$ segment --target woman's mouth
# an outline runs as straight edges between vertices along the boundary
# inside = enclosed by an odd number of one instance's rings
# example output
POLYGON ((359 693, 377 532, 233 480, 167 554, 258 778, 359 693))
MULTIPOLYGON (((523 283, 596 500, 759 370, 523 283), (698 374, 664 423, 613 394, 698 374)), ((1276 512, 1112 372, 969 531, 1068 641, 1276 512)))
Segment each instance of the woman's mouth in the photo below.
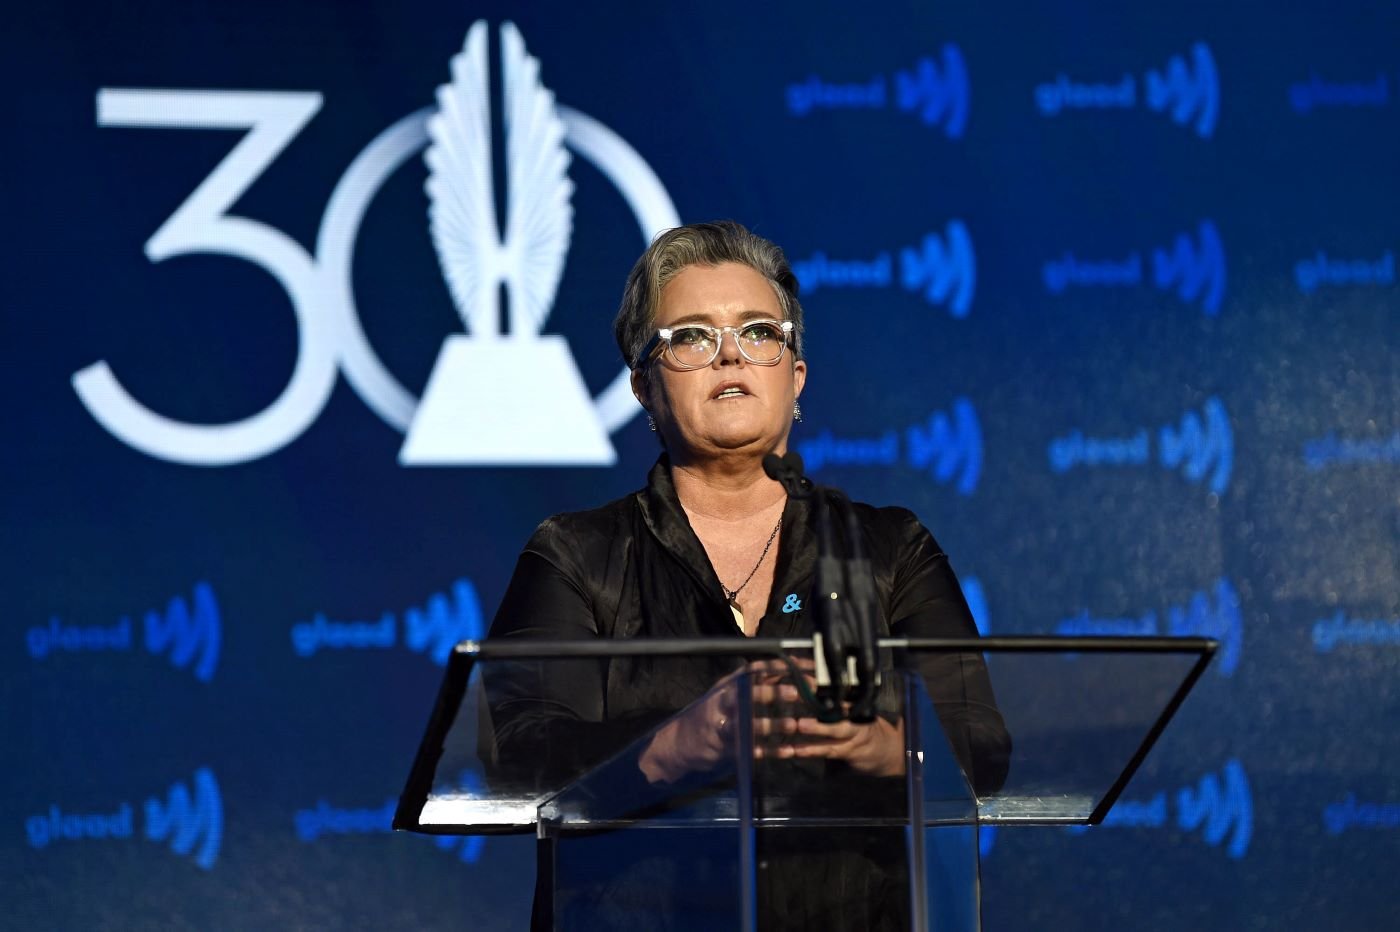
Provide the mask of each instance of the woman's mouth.
POLYGON ((736 398, 749 395, 749 393, 741 383, 727 383, 720 386, 717 391, 712 394, 712 399, 736 398))

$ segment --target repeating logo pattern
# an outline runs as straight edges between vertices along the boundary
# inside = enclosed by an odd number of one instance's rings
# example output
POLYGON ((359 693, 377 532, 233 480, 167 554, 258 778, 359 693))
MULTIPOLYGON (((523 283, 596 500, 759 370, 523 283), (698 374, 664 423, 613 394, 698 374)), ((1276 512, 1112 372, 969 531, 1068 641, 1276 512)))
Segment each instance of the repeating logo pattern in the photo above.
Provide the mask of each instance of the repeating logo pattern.
POLYGON ((1389 106, 1391 94, 1390 76, 1384 72, 1378 72, 1369 80, 1328 80, 1313 72, 1308 79, 1291 84, 1288 88, 1288 100, 1291 107, 1297 114, 1304 115, 1323 109, 1380 109, 1389 106))
POLYGON ((1317 652, 1326 654, 1342 647, 1400 647, 1400 618, 1375 618, 1357 617, 1348 613, 1345 609, 1338 609, 1331 615, 1314 622, 1311 632, 1311 640, 1317 652))
MULTIPOLYGON (((1198 304, 1208 317, 1218 316, 1224 300, 1227 274, 1225 250, 1218 230, 1212 221, 1206 220, 1199 224, 1194 239, 1186 233, 1176 235, 1168 246, 1153 248, 1150 252, 1150 285, 1156 289, 1173 295, 1186 304, 1198 304)), ((1120 259, 1083 259, 1067 250, 1061 256, 1046 261, 1042 266, 1042 278, 1047 294, 1060 295, 1072 289, 1136 288, 1147 284, 1143 253, 1134 250, 1120 259)))
POLYGON ((124 616, 111 625, 81 625, 65 623, 55 616, 45 625, 31 627, 26 634, 27 651, 35 660, 43 660, 59 653, 70 654, 133 651, 138 633, 146 651, 153 655, 167 655, 170 663, 179 670, 187 670, 204 683, 211 681, 218 667, 222 638, 222 621, 217 601, 209 583, 197 583, 190 601, 181 596, 172 597, 163 611, 151 610, 145 613, 138 629, 130 617, 124 616))
MULTIPOLYGON (((942 235, 932 232, 925 235, 920 242, 898 250, 898 284, 906 292, 920 296, 932 306, 946 307, 953 318, 962 319, 969 315, 976 290, 977 264, 971 236, 964 222, 955 219, 948 222, 942 235)), ((793 261, 792 267, 804 293, 814 294, 823 289, 880 289, 892 287, 895 282, 895 262, 890 252, 883 251, 870 260, 829 258, 824 251, 817 251, 806 258, 793 261)))
POLYGON ((1328 835, 1336 836, 1355 829, 1378 830, 1391 830, 1400 829, 1400 803, 1390 802, 1375 802, 1359 800, 1354 793, 1349 793, 1341 801, 1329 804, 1323 809, 1323 822, 1328 835))
MULTIPOLYGON (((369 807, 337 807, 320 798, 312 807, 295 811, 293 822, 296 838, 305 843, 313 843, 335 837, 394 834, 392 823, 398 800, 389 797, 381 805, 369 807)), ((487 839, 482 836, 467 836, 435 835, 426 837, 440 850, 454 852, 463 863, 475 864, 480 861, 487 839)))
POLYGON ((1200 414, 1188 411, 1177 424, 1165 424, 1154 433, 1145 426, 1125 435, 1094 436, 1075 430, 1054 438, 1047 449, 1052 473, 1063 474, 1078 468, 1141 466, 1151 463, 1155 438, 1156 461, 1166 469, 1180 469, 1185 478, 1194 483, 1205 483, 1213 494, 1223 494, 1228 487, 1234 460, 1233 430, 1223 403, 1213 396, 1205 401, 1200 414))
POLYGON ((1111 81, 1085 81, 1073 79, 1062 73, 1034 88, 1034 102, 1042 117, 1056 117, 1071 110, 1131 110, 1143 105, 1152 112, 1166 114, 1174 124, 1192 129, 1200 138, 1211 138, 1216 128, 1220 106, 1220 86, 1214 57, 1208 45, 1198 41, 1192 45, 1186 56, 1172 55, 1163 68, 1147 70, 1140 82, 1132 73, 1126 73, 1111 81))
POLYGON ((146 820, 145 835, 148 840, 168 843, 172 851, 179 855, 191 857, 200 868, 210 869, 216 861, 223 835, 223 807, 219 787, 212 772, 207 768, 199 768, 194 775, 191 788, 180 782, 171 785, 164 800, 156 797, 147 798, 144 805, 146 820))
POLYGON ((1068 636, 1160 636, 1213 638, 1221 642, 1214 669, 1224 677, 1232 676, 1239 664, 1243 643, 1243 625, 1238 595, 1228 579, 1221 577, 1211 589, 1194 592, 1184 603, 1169 605, 1161 615, 1153 609, 1131 617, 1105 617, 1093 615, 1087 609, 1055 623, 1055 633, 1068 636))
POLYGON ((796 446, 808 470, 814 473, 831 467, 874 466, 892 467, 902 463, 910 468, 929 472, 938 484, 952 484, 959 494, 966 496, 975 492, 982 470, 983 453, 982 430, 974 406, 967 398, 956 398, 949 412, 935 411, 925 421, 909 425, 902 433, 892 429, 874 437, 841 438, 825 430, 811 438, 798 441, 796 446))
MULTIPOLYGON (((1101 828, 1130 828, 1163 829, 1170 827, 1185 833, 1199 832, 1205 843, 1213 847, 1222 847, 1229 858, 1239 860, 1247 854, 1254 832, 1254 806, 1253 797, 1244 767, 1238 760, 1233 758, 1226 761, 1218 774, 1206 773, 1194 784, 1181 787, 1172 793, 1162 789, 1147 798, 1125 798, 1118 801, 1104 819, 1101 828)), ((1090 831, 1088 827, 1071 827, 1070 832, 1090 831)))
POLYGON ((1396 283, 1394 254, 1387 250, 1374 260, 1362 258, 1349 259, 1335 258, 1319 250, 1314 256, 1298 260, 1294 267, 1294 278, 1298 288, 1304 295, 1311 295, 1320 289, 1344 287, 1391 287, 1396 283))
POLYGON ((787 86, 785 97, 788 112, 795 117, 805 117, 819 110, 881 110, 891 107, 919 118, 925 125, 940 129, 948 139, 962 139, 968 121, 971 98, 967 70, 962 53, 957 45, 949 43, 943 46, 938 57, 922 57, 912 68, 896 70, 891 81, 883 75, 876 75, 863 82, 832 83, 814 75, 787 86))
MULTIPOLYGON (((1145 798, 1126 797, 1118 799, 1099 827, 1069 826, 1064 830, 1073 835, 1104 830, 1127 829, 1174 830, 1185 833, 1199 832, 1203 841, 1211 847, 1223 847, 1227 858, 1238 860, 1246 857, 1254 832, 1254 799, 1244 767, 1239 760, 1232 758, 1226 761, 1218 774, 1206 773, 1195 784, 1182 786, 1174 792, 1160 790, 1145 798)), ((984 860, 993 852, 999 832, 995 826, 980 826, 979 831, 979 854, 984 860)))
POLYGON ((1208 46, 1199 42, 1192 45, 1187 57, 1172 55, 1163 70, 1149 70, 1145 78, 1147 106, 1153 111, 1168 114, 1176 125, 1191 127, 1201 138, 1209 138, 1214 132, 1219 112, 1219 83, 1214 59, 1208 46))
POLYGON ((29 846, 41 850, 57 842, 127 841, 137 837, 136 812, 144 814, 141 836, 149 841, 166 844, 175 855, 187 857, 204 870, 210 870, 217 860, 223 836, 223 804, 217 779, 208 767, 196 769, 190 784, 177 781, 170 786, 164 797, 154 796, 147 798, 139 809, 130 802, 120 803, 113 812, 66 812, 57 804, 51 804, 46 813, 31 816, 24 822, 29 846))
POLYGON ((1182 787, 1176 794, 1178 826, 1184 831, 1200 830, 1205 841, 1212 846, 1223 845, 1228 856, 1234 859, 1242 858, 1247 851, 1253 834, 1253 798, 1244 768, 1238 760, 1232 759, 1225 763, 1219 776, 1206 773, 1195 786, 1182 787))
POLYGON ((1339 438, 1334 432, 1306 442, 1303 446, 1303 460, 1309 470, 1316 471, 1335 466, 1360 465, 1391 465, 1400 464, 1400 430, 1384 437, 1363 439, 1353 438, 1339 438))
POLYGON ((294 652, 304 658, 329 650, 373 651, 394 649, 400 645, 415 653, 425 654, 440 666, 445 664, 454 646, 464 640, 479 639, 485 636, 483 616, 476 590, 471 580, 461 579, 454 583, 447 594, 438 593, 431 596, 423 608, 408 608, 400 615, 386 611, 376 621, 334 621, 321 614, 291 627, 291 639, 294 652))

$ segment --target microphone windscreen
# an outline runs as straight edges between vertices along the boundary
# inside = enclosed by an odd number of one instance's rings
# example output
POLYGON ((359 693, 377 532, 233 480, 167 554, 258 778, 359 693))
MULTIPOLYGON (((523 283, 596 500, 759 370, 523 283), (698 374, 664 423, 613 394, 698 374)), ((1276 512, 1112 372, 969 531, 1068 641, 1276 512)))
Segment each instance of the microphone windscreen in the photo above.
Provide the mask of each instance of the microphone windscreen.
POLYGON ((762 461, 763 468, 766 474, 772 479, 780 482, 784 476, 784 461, 775 454, 770 453, 765 456, 762 461))
POLYGON ((783 460, 796 476, 805 476, 805 469, 803 461, 800 455, 795 451, 789 451, 784 455, 783 460))

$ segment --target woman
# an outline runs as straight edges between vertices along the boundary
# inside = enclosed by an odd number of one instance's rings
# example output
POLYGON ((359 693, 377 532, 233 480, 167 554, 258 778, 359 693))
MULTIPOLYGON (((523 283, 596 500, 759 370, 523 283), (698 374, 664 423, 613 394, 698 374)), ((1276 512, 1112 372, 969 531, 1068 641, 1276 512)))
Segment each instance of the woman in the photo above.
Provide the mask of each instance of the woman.
MULTIPOLYGON (((592 511, 556 516, 544 522, 527 545, 493 624, 491 637, 600 638, 809 635, 816 552, 809 501, 791 499, 762 469, 764 455, 785 452, 809 368, 802 355, 803 322, 795 278, 779 247, 730 222, 689 225, 660 234, 630 273, 614 328, 619 348, 632 370, 632 386, 665 450, 649 474, 646 489, 592 511)), ((540 769, 577 773, 647 726, 703 695, 734 664, 705 658, 659 664, 638 658, 620 658, 607 664, 579 663, 557 668, 522 694, 494 694, 492 712, 503 767, 509 757, 540 769)), ((975 637, 975 627, 947 559, 926 529, 906 510, 855 505, 879 596, 881 635, 975 637)), ((1009 742, 979 656, 947 655, 922 672, 956 752, 979 789, 995 788, 1004 778, 1009 742)), ((881 777, 903 773, 903 727, 896 717, 879 716, 870 724, 826 723, 803 717, 764 720, 764 727, 786 733, 774 756, 813 763, 822 772, 881 777)), ((726 714, 703 707, 662 727, 636 765, 648 783, 670 783, 713 766, 728 745, 726 714)), ((789 915, 805 903, 822 903, 823 928, 879 928, 884 914, 860 904, 833 915, 825 902, 833 890, 881 890, 884 852, 825 857, 824 881, 795 891, 787 884, 784 914, 798 925, 813 922, 789 915)))

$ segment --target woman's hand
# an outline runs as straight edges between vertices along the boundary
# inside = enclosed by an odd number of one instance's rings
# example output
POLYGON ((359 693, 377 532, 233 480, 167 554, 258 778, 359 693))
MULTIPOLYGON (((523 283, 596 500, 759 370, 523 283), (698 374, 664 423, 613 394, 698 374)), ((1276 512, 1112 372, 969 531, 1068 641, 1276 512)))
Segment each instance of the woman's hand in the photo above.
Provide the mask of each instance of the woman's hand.
MULTIPOLYGON (((747 668, 752 680, 753 729, 756 759, 787 759, 820 758, 845 761, 855 772, 873 776, 899 776, 905 772, 905 745, 902 719, 894 723, 877 716, 872 722, 859 724, 846 721, 825 724, 813 717, 794 684, 789 666, 777 661, 759 661, 747 668)), ((639 759, 639 767, 650 782, 673 782, 690 773, 708 771, 733 754, 734 730, 739 680, 728 679, 718 685, 690 709, 661 728, 639 759)), ((810 661, 798 660, 809 691, 816 689, 810 661)))
POLYGON ((684 713, 666 724, 656 733, 638 761, 639 767, 650 783, 673 782, 689 773, 709 770, 732 753, 733 718, 737 702, 738 681, 726 678, 684 713))
MULTIPOLYGON (((844 761, 857 773, 874 776, 899 776, 905 772, 905 743, 902 719, 892 723, 879 716, 869 723, 838 722, 824 723, 814 717, 788 675, 777 680, 758 678, 754 687, 754 703, 757 708, 767 708, 767 716, 755 721, 757 756, 781 759, 821 758, 844 761)), ((815 692, 816 685, 810 660, 798 660, 809 692, 815 692)))
POLYGON ((822 758, 845 761, 855 772, 873 776, 901 776, 905 771, 905 744, 902 720, 892 724, 878 715, 871 723, 854 723, 847 721, 824 723, 810 717, 797 718, 790 738, 767 752, 778 758, 822 758))
MULTIPOLYGON (((732 755, 740 680, 731 676, 719 683, 685 712, 659 729, 637 764, 650 783, 673 782, 690 773, 707 771, 732 755)), ((775 702, 780 682, 789 669, 783 662, 774 660, 752 662, 745 669, 752 679, 754 705, 775 702)), ((754 717, 754 734, 757 741, 772 733, 773 721, 764 714, 754 717)), ((794 698, 797 692, 788 687, 794 698)))

